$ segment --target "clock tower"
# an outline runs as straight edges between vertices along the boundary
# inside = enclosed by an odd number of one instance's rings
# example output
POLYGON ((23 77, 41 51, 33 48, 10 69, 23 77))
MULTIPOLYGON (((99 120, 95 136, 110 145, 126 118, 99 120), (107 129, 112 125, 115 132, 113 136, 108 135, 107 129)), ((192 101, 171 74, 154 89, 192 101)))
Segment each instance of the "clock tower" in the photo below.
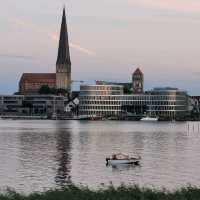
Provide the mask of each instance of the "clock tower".
POLYGON ((132 81, 133 93, 136 94, 141 94, 145 91, 143 89, 144 81, 144 76, 142 72, 138 67, 133 74, 132 77, 132 81))

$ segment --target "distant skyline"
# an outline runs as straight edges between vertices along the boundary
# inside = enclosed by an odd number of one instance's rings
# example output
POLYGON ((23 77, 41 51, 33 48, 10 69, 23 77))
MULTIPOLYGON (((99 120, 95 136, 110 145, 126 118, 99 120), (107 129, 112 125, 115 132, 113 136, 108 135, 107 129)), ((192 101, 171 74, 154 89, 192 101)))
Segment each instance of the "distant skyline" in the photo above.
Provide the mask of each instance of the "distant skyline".
MULTIPOLYGON (((18 90, 18 82, 22 73, 27 72, 55 72, 56 61, 58 46, 58 40, 63 7, 65 4, 66 9, 72 66, 72 80, 86 80, 86 83, 90 83, 94 80, 101 80, 125 82, 131 81, 131 75, 138 66, 144 73, 144 86, 146 90, 154 87, 169 86, 187 90, 190 95, 200 95, 200 55, 200 1, 192 0, 100 0, 80 0, 70 1, 58 0, 54 1, 48 0, 40 0, 34 1, 20 0, 20 3, 15 0, 8 0, 1 3, 0 11, 1 15, 0 21, 1 25, 0 30, 0 94, 11 94, 18 90)), ((74 87, 78 87, 76 83, 74 87)))

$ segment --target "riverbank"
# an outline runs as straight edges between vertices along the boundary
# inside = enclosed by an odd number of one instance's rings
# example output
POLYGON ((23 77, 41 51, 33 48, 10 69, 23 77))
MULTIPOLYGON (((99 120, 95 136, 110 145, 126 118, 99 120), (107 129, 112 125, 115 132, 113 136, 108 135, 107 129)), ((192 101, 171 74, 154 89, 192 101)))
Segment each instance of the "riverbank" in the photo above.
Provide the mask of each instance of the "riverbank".
POLYGON ((27 196, 22 194, 17 193, 9 190, 3 194, 0 194, 0 200, 62 200, 66 199, 75 200, 102 200, 106 199, 113 200, 124 200, 128 199, 135 200, 195 200, 200 199, 200 189, 193 187, 189 187, 180 189, 173 192, 168 191, 164 189, 162 190, 149 189, 145 188, 140 188, 137 186, 128 186, 130 187, 122 186, 115 188, 112 186, 105 188, 97 190, 91 190, 86 187, 78 187, 71 185, 63 189, 57 190, 50 190, 43 193, 34 193, 27 196))

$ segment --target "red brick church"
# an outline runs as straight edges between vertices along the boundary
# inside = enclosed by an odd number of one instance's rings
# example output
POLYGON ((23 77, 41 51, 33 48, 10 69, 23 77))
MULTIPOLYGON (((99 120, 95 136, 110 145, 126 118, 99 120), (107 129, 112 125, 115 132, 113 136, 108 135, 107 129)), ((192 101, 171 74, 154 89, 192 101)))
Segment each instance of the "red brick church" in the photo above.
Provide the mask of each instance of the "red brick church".
POLYGON ((62 21, 60 35, 58 53, 56 65, 56 73, 24 73, 21 77, 20 81, 19 82, 19 93, 24 95, 29 94, 38 94, 39 91, 42 86, 46 85, 50 88, 61 89, 63 89, 69 92, 71 92, 71 64, 69 46, 68 36, 67 25, 66 20, 65 9, 64 7, 63 12, 62 21))

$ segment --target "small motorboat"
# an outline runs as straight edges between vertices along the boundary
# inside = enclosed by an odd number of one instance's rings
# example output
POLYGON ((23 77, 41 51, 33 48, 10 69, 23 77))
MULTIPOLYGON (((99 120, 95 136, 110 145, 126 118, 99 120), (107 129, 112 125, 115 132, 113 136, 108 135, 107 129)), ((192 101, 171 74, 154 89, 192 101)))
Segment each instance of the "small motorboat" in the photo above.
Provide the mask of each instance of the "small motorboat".
POLYGON ((106 160, 106 164, 109 165, 127 164, 133 164, 138 165, 140 160, 141 160, 141 157, 140 156, 136 157, 131 157, 128 155, 120 153, 116 154, 114 154, 110 157, 107 157, 106 160))
POLYGON ((158 121, 160 119, 157 117, 150 117, 146 116, 148 117, 144 117, 139 120, 142 121, 147 121, 151 122, 154 121, 158 121))

